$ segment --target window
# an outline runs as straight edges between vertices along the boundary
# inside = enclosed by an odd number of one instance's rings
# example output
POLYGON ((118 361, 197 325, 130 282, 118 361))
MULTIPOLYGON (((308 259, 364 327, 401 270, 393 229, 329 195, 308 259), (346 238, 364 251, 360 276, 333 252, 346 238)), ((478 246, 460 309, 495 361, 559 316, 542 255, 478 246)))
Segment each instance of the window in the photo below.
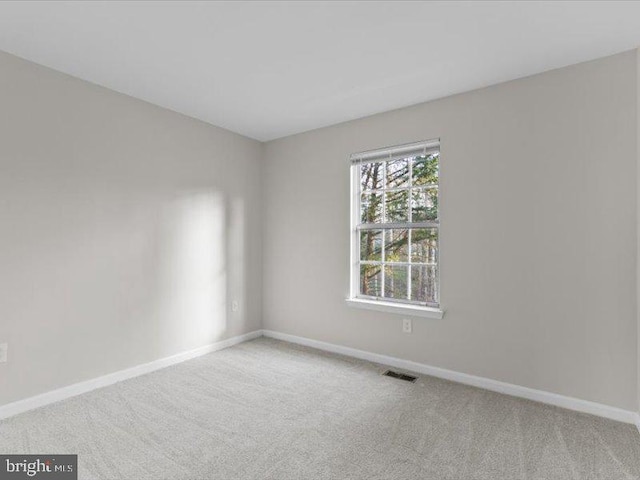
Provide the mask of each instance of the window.
POLYGON ((383 303, 392 302, 406 306, 439 308, 439 168, 440 152, 439 141, 435 140, 351 155, 352 185, 352 247, 351 298, 383 303))

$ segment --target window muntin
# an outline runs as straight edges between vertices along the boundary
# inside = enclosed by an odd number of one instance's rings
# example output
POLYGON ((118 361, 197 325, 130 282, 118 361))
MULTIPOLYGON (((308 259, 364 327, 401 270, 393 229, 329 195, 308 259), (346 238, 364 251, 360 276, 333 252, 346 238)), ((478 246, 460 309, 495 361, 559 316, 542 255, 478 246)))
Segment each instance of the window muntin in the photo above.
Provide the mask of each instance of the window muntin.
POLYGON ((417 304, 432 307, 439 307, 439 164, 440 158, 439 141, 429 141, 352 155, 353 195, 352 210, 352 250, 355 260, 352 266, 352 297, 417 304))

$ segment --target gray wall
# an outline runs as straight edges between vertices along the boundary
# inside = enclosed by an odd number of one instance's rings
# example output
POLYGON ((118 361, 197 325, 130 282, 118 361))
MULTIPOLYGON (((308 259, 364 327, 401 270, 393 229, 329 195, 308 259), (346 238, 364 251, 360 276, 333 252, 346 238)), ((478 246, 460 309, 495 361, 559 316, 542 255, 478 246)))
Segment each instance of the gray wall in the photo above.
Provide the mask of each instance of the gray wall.
POLYGON ((261 328, 268 328, 630 409, 638 409, 640 318, 636 315, 638 140, 638 53, 627 53, 263 144, 1 53, 0 54, 0 329, 0 342, 9 342, 9 363, 0 365, 0 405, 261 328), (436 137, 442 138, 442 303, 447 312, 443 320, 415 319, 412 335, 401 334, 401 316, 347 308, 349 248, 349 189, 347 155, 352 152, 436 137), (230 308, 233 299, 240 303, 237 313, 230 308))
POLYGON ((64 75, 5 54, 0 56, 0 299, 0 342, 9 342, 9 363, 0 365, 0 404, 188 350, 261 328, 261 143, 64 75), (240 308, 234 313, 229 305, 236 298, 240 308))
MULTIPOLYGON (((637 407, 638 415, 637 422, 640 430, 640 262, 638 262, 637 288, 638 288, 636 300, 637 318, 637 367, 637 374, 638 400, 637 407)), ((636 147, 637 151, 637 185, 640 185, 640 49, 637 49, 637 74, 636 78, 637 94, 636 124, 637 126, 636 147)), ((637 238, 638 254, 637 258, 640 258, 640 192, 639 190, 637 201, 639 202, 637 207, 638 213, 637 225, 638 229, 637 238)))
POLYGON ((439 100, 274 141, 266 145, 264 197, 264 328, 371 351, 632 410, 637 409, 636 226, 637 57, 634 51, 439 100), (349 283, 349 153, 437 137, 442 141, 441 187, 442 303, 447 312, 443 320, 417 318, 411 335, 401 333, 401 316, 354 309, 345 304, 349 283))

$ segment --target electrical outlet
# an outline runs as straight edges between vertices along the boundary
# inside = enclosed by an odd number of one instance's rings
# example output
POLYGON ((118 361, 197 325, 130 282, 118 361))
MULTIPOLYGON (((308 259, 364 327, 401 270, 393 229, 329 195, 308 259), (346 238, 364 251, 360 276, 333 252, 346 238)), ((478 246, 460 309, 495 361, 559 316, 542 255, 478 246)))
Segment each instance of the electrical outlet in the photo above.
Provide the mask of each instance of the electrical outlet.
POLYGON ((0 343, 0 363, 6 363, 8 359, 8 343, 0 343))
POLYGON ((403 323, 402 328, 403 333, 412 333, 412 320, 410 319, 403 319, 403 323))
POLYGON ((237 300, 234 300, 232 303, 232 310, 233 312, 237 312, 239 308, 239 304, 237 300))

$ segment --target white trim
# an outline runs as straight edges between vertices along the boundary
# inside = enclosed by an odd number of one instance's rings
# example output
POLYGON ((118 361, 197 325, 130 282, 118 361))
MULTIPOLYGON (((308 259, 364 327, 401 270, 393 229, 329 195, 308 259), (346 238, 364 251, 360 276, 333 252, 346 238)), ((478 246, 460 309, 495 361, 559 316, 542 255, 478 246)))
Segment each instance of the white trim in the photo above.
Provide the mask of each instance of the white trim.
POLYGON ((359 268, 359 263, 360 257, 358 231, 354 228, 358 223, 360 215, 360 199, 357 193, 359 187, 360 177, 360 168, 351 166, 350 171, 350 235, 349 239, 350 249, 350 267, 349 271, 350 279, 350 290, 349 295, 352 297, 356 295, 359 290, 360 275, 359 268))
POLYGON ((527 399, 618 421, 637 425, 640 431, 640 416, 635 412, 615 407, 553 393, 507 383, 491 379, 458 372, 415 362, 338 345, 268 330, 263 330, 264 336, 344 355, 398 368, 444 379, 508 395, 527 399))
POLYGON ((262 336, 262 330, 257 330, 252 332, 227 339, 208 345, 126 369, 88 380, 70 385, 51 391, 11 403, 0 406, 0 419, 5 418, 66 399, 125 380, 139 376, 216 351, 224 349, 262 336))
POLYGON ((69 398, 125 380, 149 373, 190 359, 223 349, 263 336, 285 341, 407 370, 518 397, 636 425, 640 434, 640 413, 630 411, 606 405, 552 393, 449 370, 398 358, 292 335, 269 330, 257 330, 246 334, 234 337, 188 351, 82 382, 71 385, 22 400, 0 406, 0 419, 5 418, 69 398))
POLYGON ((438 308, 428 307, 406 303, 399 303, 374 300, 369 300, 357 298, 345 299, 348 305, 353 307, 390 313, 418 317, 424 317, 442 319, 444 315, 444 311, 438 308))

